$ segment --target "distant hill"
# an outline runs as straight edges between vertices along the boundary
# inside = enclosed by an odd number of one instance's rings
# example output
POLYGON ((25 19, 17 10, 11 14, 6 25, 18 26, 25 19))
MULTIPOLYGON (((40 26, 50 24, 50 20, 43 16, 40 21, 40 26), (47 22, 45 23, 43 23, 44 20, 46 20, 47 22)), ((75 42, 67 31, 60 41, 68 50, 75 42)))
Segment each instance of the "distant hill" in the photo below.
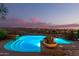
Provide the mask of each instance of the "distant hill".
POLYGON ((44 28, 49 29, 79 29, 79 24, 70 24, 58 25, 51 25, 44 23, 35 23, 27 22, 23 20, 17 19, 11 19, 1 20, 0 18, 0 26, 1 28, 4 27, 16 28, 20 27, 18 28, 39 28, 46 29, 44 28))
POLYGON ((23 20, 17 19, 8 19, 4 20, 0 19, 0 27, 15 27, 28 28, 48 28, 50 26, 48 24, 44 23, 35 23, 27 22, 23 20))
POLYGON ((50 28, 55 29, 53 28, 58 29, 79 29, 79 24, 65 24, 61 25, 54 25, 50 28))

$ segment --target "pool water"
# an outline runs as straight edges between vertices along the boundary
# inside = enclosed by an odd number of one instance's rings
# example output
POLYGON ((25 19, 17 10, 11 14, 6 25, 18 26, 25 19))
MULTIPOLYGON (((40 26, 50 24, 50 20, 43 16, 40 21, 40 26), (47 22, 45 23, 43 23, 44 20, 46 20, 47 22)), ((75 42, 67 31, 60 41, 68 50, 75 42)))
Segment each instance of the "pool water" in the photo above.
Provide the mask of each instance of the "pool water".
POLYGON ((40 41, 41 41, 47 36, 36 35, 38 36, 34 35, 29 35, 25 36, 22 36, 16 39, 17 40, 12 40, 6 44, 4 46, 5 49, 19 52, 40 52, 40 41))
MULTIPOLYGON (((16 36, 16 39, 14 39, 8 42, 4 45, 4 48, 11 51, 22 52, 40 52, 41 50, 40 46, 40 42, 45 38, 46 38, 46 36, 38 35, 26 35, 24 36, 16 36)), ((61 38, 54 38, 54 42, 56 42, 58 44, 71 44, 73 42, 71 41, 65 40, 61 38)))
POLYGON ((54 42, 58 44, 72 44, 73 42, 72 41, 61 38, 54 38, 54 42))

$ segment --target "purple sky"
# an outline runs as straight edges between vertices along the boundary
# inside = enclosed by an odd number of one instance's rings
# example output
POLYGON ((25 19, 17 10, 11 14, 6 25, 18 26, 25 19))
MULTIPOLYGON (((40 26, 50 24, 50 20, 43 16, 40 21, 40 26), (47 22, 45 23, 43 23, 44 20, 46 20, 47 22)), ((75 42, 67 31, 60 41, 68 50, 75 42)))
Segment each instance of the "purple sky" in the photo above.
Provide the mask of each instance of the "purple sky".
POLYGON ((47 3, 41 4, 42 3, 38 4, 32 4, 34 3, 29 4, 25 3, 26 4, 22 3, 24 4, 16 3, 18 4, 5 4, 6 8, 7 6, 8 8, 9 13, 8 11, 8 17, 13 18, 18 18, 23 20, 33 22, 31 21, 36 22, 43 22, 51 24, 67 24, 78 23, 79 25, 79 4, 53 4, 55 3, 50 4, 52 3, 46 4, 47 3))

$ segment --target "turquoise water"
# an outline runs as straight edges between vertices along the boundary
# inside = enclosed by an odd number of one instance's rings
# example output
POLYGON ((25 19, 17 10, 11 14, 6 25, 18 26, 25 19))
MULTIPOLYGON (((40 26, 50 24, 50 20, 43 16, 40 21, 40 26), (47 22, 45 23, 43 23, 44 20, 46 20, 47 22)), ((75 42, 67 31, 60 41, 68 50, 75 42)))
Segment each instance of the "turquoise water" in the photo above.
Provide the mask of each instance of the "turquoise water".
POLYGON ((54 42, 56 42, 58 44, 72 44, 73 42, 72 41, 61 38, 54 38, 54 42))
POLYGON ((12 40, 6 44, 4 46, 5 49, 19 52, 40 52, 40 41, 41 41, 47 36, 40 36, 42 35, 38 36, 40 35, 36 36, 32 35, 28 35, 26 36, 22 36, 16 39, 17 40, 12 40))
MULTIPOLYGON (((16 38, 15 39, 8 42, 4 45, 4 48, 11 51, 24 52, 40 52, 40 41, 41 41, 47 36, 35 35, 28 35, 24 36, 16 36, 16 38)), ((54 38, 54 42, 56 42, 58 44, 71 44, 73 42, 71 41, 65 40, 61 38, 54 38)))

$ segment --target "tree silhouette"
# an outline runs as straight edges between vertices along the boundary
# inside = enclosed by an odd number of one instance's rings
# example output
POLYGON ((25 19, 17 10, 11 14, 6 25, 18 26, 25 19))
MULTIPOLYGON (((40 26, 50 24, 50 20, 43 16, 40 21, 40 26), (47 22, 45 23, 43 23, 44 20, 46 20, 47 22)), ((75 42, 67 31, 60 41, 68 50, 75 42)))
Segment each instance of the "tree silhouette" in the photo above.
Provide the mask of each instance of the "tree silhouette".
POLYGON ((6 8, 2 2, 0 5, 0 17, 1 19, 5 19, 8 12, 7 6, 6 8))

